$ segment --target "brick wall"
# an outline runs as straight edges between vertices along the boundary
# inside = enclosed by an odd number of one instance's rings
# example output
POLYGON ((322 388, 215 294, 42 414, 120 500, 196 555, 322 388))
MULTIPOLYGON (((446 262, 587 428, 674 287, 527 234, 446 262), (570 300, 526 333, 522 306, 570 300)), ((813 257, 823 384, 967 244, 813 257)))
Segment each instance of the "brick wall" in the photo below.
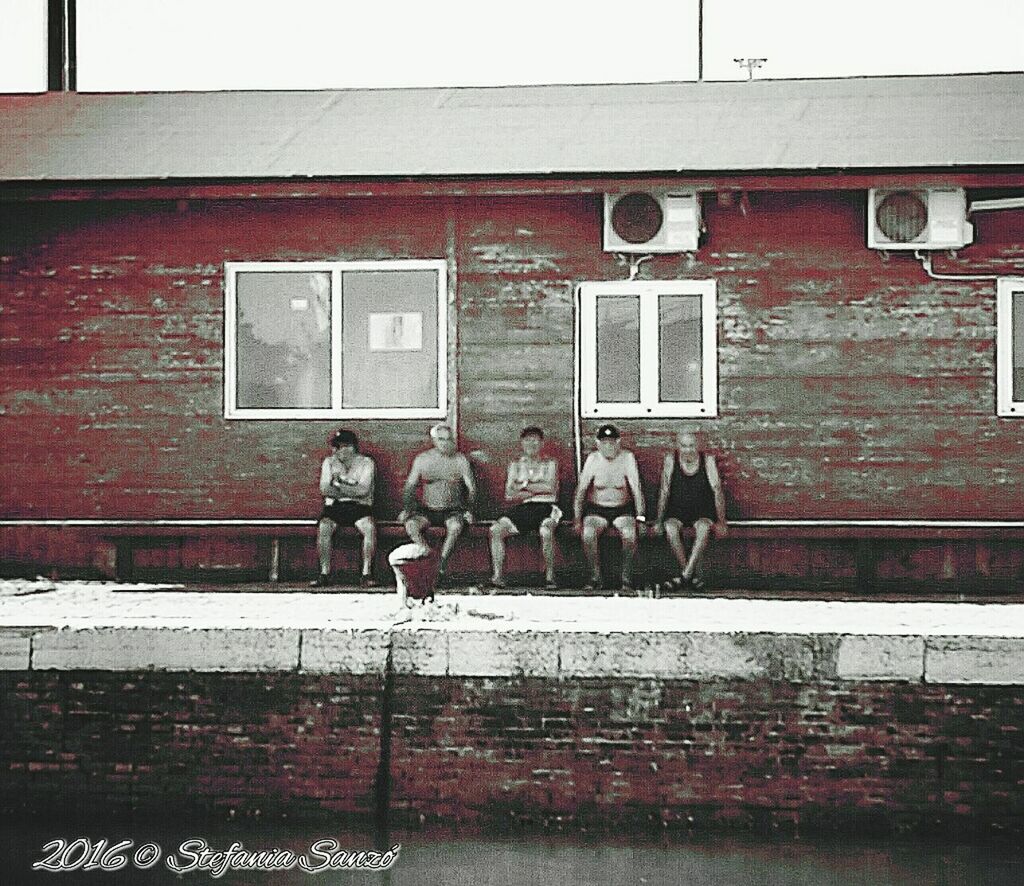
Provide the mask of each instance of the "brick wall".
POLYGON ((135 809, 151 813, 162 810, 281 815, 295 817, 309 811, 364 817, 372 816, 380 721, 380 682, 371 678, 241 674, 229 675, 82 671, 1 674, 2 814, 24 812, 86 816, 101 808, 112 815, 135 809))
POLYGON ((1024 801, 1017 774, 1023 750, 1020 689, 973 688, 890 684, 798 684, 762 681, 575 680, 562 682, 491 680, 444 681, 416 677, 400 684, 395 700, 392 760, 394 806, 410 814, 593 827, 660 825, 705 827, 711 825, 898 830, 1021 829, 1024 801))
POLYGON ((1024 798, 1019 782, 1024 749, 1024 698, 1021 688, 823 681, 808 683, 761 680, 542 679, 393 677, 384 719, 381 677, 171 673, 47 672, 4 673, 0 679, 0 792, 3 813, 96 814, 94 810, 255 814, 371 817, 383 722, 390 725, 391 808, 396 822, 426 819, 478 824, 583 827, 751 827, 894 831, 1021 832, 1024 798))

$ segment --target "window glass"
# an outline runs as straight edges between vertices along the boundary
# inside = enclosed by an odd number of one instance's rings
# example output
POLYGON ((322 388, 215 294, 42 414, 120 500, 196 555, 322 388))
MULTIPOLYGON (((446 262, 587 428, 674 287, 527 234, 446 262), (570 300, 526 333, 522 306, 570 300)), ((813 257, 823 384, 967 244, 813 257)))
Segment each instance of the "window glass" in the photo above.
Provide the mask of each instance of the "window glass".
POLYGON ((438 274, 432 270, 373 271, 345 271, 342 275, 342 407, 436 407, 438 384, 438 354, 437 327, 438 274))
POLYGON ((717 321, 715 280, 686 280, 667 281, 581 282, 579 292, 579 358, 580 405, 588 417, 629 418, 666 417, 689 418, 717 416, 717 321))
POLYGON ((658 305, 659 341, 659 401, 664 402, 685 402, 702 400, 703 374, 701 299, 699 295, 660 294, 658 305))
POLYGON ((640 399, 640 299, 636 296, 602 296, 597 299, 597 340, 596 344, 597 374, 597 398, 599 402, 610 403, 614 402, 637 403, 640 399))
POLYGON ((327 272, 297 272, 283 271, 263 272, 243 271, 236 276, 236 395, 238 408, 329 408, 331 404, 331 278, 327 272))

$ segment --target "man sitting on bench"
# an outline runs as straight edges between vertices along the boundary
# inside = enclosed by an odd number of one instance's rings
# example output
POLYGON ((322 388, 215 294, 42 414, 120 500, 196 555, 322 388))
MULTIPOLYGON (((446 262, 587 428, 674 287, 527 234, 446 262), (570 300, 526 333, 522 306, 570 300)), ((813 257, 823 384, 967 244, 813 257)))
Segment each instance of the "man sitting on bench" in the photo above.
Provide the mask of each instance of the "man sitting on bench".
POLYGON ((593 590, 601 588, 599 537, 611 525, 620 534, 622 545, 621 568, 621 590, 633 592, 633 562, 637 545, 637 521, 643 520, 644 500, 636 459, 632 452, 621 448, 619 431, 613 424, 600 426, 596 435, 597 451, 589 454, 581 472, 574 501, 574 528, 580 533, 591 576, 583 590, 593 590))
POLYGON ((545 566, 545 587, 549 590, 557 589, 554 562, 554 535, 561 513, 556 504, 559 489, 558 464, 554 459, 540 459, 539 455, 543 442, 543 431, 532 425, 521 432, 520 441, 523 455, 509 464, 504 497, 511 506, 491 527, 491 550, 493 571, 490 586, 495 589, 504 588, 505 539, 509 536, 537 532, 540 537, 545 566))
POLYGON ((320 573, 312 585, 322 587, 331 584, 331 561, 333 534, 338 526, 354 526, 362 536, 362 569, 360 583, 362 587, 376 587, 372 572, 376 548, 376 525, 371 514, 375 479, 375 465, 372 459, 358 453, 357 436, 350 430, 340 429, 331 438, 332 454, 322 462, 319 485, 320 492, 324 497, 324 507, 319 519, 317 539, 320 573))
POLYGON ((682 571, 680 575, 669 582, 668 587, 679 590, 688 587, 698 590, 704 589, 704 582, 696 573, 698 565, 710 541, 712 530, 718 538, 726 537, 727 529, 724 495, 714 456, 699 451, 696 435, 691 431, 681 431, 676 434, 676 447, 664 459, 654 531, 657 536, 664 532, 672 552, 682 571), (688 559, 681 535, 683 526, 693 526, 696 535, 688 559))
POLYGON ((429 525, 446 527, 446 534, 440 553, 438 584, 446 580, 448 563, 459 537, 467 523, 472 523, 472 506, 477 492, 469 461, 464 454, 457 452, 452 427, 441 422, 429 431, 434 447, 415 457, 403 490, 404 509, 399 517, 413 543, 427 547, 424 531, 429 525), (422 484, 422 500, 418 500, 417 492, 422 484))

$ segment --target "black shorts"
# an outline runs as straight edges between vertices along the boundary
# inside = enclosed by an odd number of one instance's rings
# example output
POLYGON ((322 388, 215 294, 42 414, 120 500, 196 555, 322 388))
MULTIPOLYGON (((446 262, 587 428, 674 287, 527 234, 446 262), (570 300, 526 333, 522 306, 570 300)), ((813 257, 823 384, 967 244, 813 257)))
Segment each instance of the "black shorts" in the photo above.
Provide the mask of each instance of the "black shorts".
POLYGON ((356 522, 371 515, 371 507, 352 501, 336 501, 329 505, 325 505, 319 519, 328 518, 339 526, 355 526, 356 522))
POLYGON ((665 519, 676 519, 686 526, 692 526, 700 519, 705 518, 715 522, 717 515, 713 510, 703 509, 698 506, 696 507, 668 508, 665 514, 665 519))
POLYGON ((415 510, 410 516, 410 519, 420 517, 427 519, 430 525, 436 527, 445 527, 447 520, 456 517, 465 522, 465 508, 449 508, 437 510, 421 507, 415 510))
POLYGON ((514 524, 519 534, 527 534, 539 531, 542 522, 550 517, 554 503, 536 502, 519 503, 501 516, 508 519, 514 524))
POLYGON ((634 517, 636 512, 633 504, 629 503, 625 505, 615 507, 603 506, 587 502, 583 510, 583 517, 592 516, 602 517, 610 524, 614 523, 615 519, 625 516, 634 517))

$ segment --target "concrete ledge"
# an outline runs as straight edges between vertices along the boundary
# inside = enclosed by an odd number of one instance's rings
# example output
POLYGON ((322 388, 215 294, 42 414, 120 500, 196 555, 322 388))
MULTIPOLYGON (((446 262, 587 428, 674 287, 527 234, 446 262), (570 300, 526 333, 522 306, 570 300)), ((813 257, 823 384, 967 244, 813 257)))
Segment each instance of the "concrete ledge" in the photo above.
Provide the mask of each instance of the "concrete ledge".
POLYGON ((838 637, 832 634, 812 633, 758 633, 737 636, 737 643, 757 664, 757 673, 770 679, 791 682, 805 682, 836 679, 836 652, 838 645, 838 637))
POLYGON ((690 679, 711 677, 746 678, 761 676, 763 671, 753 656, 730 635, 674 632, 632 632, 596 633, 562 633, 560 675, 580 677, 622 676, 673 679, 690 679))
POLYGON ((836 664, 836 678, 847 680, 888 681, 921 681, 924 676, 925 640, 920 637, 865 636, 848 636, 840 638, 836 664))
POLYGON ((28 670, 30 666, 32 641, 32 631, 25 629, 7 629, 0 632, 0 671, 9 671, 28 670))
POLYGON ((924 681, 932 683, 1015 685, 1024 684, 1024 638, 995 638, 953 637, 949 638, 929 638, 925 643, 924 668, 924 681))
POLYGON ((446 676, 448 671, 448 632, 442 629, 431 628, 411 629, 400 626, 392 632, 392 667, 396 674, 414 674, 424 676, 446 676))
POLYGON ((450 594, 431 606, 399 607, 395 595, 352 591, 327 594, 295 590, 272 594, 251 592, 198 594, 177 589, 86 583, 58 584, 44 591, 0 598, 0 670, 40 670, 301 671, 317 674, 383 674, 390 654, 394 673, 437 677, 640 678, 683 680, 750 679, 797 683, 849 681, 926 681, 938 684, 1024 684, 1024 605, 860 602, 729 598, 636 599, 450 594))
POLYGON ((555 677, 559 675, 559 649, 562 635, 552 631, 511 631, 507 632, 458 630, 448 633, 448 660, 447 675, 452 676, 522 676, 555 677))
POLYGON ((66 629, 36 634, 33 641, 31 667, 35 670, 122 670, 155 669, 163 670, 249 672, 293 670, 298 668, 299 632, 295 630, 252 629, 185 629, 117 627, 90 629, 66 629))
POLYGON ((302 640, 299 668, 302 672, 320 674, 384 674, 391 631, 377 629, 361 630, 357 629, 335 630, 305 630, 301 632, 302 640))

